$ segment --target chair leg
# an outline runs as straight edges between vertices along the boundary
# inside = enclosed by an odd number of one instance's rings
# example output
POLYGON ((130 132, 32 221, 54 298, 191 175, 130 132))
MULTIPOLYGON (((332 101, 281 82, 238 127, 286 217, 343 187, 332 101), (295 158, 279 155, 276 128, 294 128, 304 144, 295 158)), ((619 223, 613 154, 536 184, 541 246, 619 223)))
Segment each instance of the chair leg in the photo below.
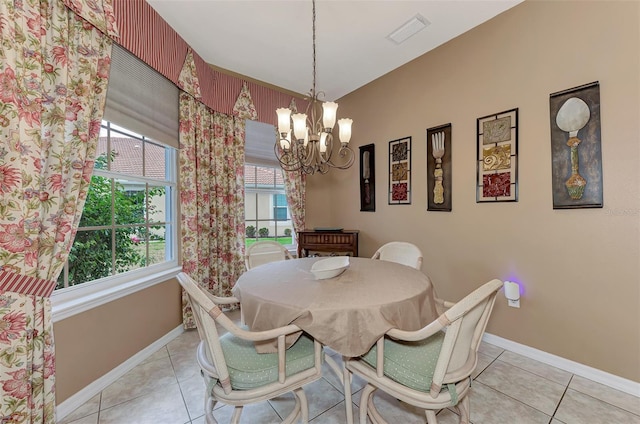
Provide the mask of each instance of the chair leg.
POLYGON ((213 415, 213 411, 217 402, 217 400, 208 394, 205 397, 204 405, 205 417, 206 424, 217 424, 217 421, 213 415))
POLYGON ((387 422, 378 411, 376 407, 375 408, 374 400, 373 391, 372 393, 369 397, 367 404, 368 411, 368 415, 373 424, 387 424, 387 422))
POLYGON ((459 424, 470 424, 470 400, 469 396, 464 396, 459 402, 456 408, 458 412, 460 417, 459 424))
POLYGON ((300 401, 301 423, 303 424, 307 424, 309 419, 308 401, 305 393, 303 389, 299 387, 299 389, 294 390, 294 395, 298 397, 300 401))
POLYGON ((242 307, 240 307, 240 326, 244 326, 246 325, 243 312, 242 307))
POLYGON ((239 424, 240 422, 241 413, 242 413, 243 406, 235 406, 233 414, 231 419, 231 423, 234 424, 239 424))
POLYGON ((367 424, 367 420, 369 401, 372 397, 373 392, 376 390, 376 387, 369 384, 362 389, 360 402, 359 419, 360 424, 367 424))
POLYGON ((346 424, 353 424, 353 406, 352 402, 351 381, 351 374, 349 370, 345 367, 343 367, 343 374, 342 378, 344 385, 345 410, 346 412, 346 424))
POLYGON ((427 424, 437 424, 436 412, 432 410, 425 410, 425 412, 427 420, 427 424))
MULTIPOLYGON (((301 403, 302 405, 301 396, 296 392, 299 390, 303 390, 299 388, 293 391, 295 403, 294 407, 290 414, 282 421, 282 424, 291 424, 295 422, 301 414, 301 403)), ((305 404, 306 402, 306 397, 303 391, 302 396, 304 399, 305 404)), ((307 421, 308 419, 308 411, 307 413, 307 421)))

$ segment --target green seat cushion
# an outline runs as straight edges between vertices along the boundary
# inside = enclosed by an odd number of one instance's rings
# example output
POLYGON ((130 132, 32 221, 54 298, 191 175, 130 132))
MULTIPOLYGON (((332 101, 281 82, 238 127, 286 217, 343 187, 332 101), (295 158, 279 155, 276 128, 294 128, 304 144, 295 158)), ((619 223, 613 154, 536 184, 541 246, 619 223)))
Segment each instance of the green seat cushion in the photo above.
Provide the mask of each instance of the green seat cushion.
MULTIPOLYGON (((241 339, 228 333, 219 338, 229 373, 232 388, 238 390, 245 390, 257 388, 278 381, 278 353, 257 353, 253 342, 241 339)), ((286 350, 285 375, 289 376, 310 368, 314 367, 315 363, 313 340, 303 333, 293 346, 286 350)))
MULTIPOLYGON (((436 365, 445 335, 443 332, 439 332, 424 340, 413 342, 398 341, 388 338, 384 339, 384 375, 393 380, 412 389, 428 393, 430 389, 436 365)), ((377 346, 375 345, 361 358, 375 369, 377 360, 377 346)))

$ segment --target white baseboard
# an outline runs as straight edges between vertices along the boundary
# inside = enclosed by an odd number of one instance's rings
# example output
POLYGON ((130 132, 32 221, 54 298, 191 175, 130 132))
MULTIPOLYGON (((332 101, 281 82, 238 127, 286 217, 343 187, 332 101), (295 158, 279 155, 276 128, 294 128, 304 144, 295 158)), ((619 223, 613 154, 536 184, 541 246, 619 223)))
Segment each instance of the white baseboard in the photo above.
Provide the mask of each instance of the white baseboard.
POLYGON ((145 360, 161 348, 184 332, 183 326, 180 325, 153 343, 137 353, 109 372, 91 383, 75 394, 56 406, 56 417, 58 421, 62 419, 84 404, 111 384, 145 360))
POLYGON ((490 334, 485 333, 483 337, 483 341, 521 355, 555 367, 571 373, 605 385, 610 387, 635 396, 640 398, 640 383, 617 376, 592 367, 557 356, 537 349, 490 334))

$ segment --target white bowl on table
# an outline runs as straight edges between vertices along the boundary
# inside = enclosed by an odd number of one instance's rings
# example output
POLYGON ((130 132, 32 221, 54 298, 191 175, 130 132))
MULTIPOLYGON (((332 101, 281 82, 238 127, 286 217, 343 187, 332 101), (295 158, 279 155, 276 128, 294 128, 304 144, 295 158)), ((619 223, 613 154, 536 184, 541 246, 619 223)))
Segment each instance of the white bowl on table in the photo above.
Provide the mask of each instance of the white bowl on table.
POLYGON ((337 256, 335 257, 331 257, 319 260, 313 264, 310 271, 312 272, 316 280, 319 280, 333 278, 339 275, 349 267, 349 256, 337 256))

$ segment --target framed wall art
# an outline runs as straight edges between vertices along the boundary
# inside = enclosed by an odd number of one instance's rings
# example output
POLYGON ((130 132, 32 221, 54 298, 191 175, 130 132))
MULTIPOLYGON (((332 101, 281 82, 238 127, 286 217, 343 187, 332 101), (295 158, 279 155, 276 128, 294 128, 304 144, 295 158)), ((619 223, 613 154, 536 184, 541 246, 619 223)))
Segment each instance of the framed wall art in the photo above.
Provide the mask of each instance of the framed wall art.
POLYGON ((518 200, 518 108, 482 117, 477 119, 477 176, 476 203, 489 202, 512 202, 518 200))
POLYGON ((407 137, 389 142, 389 185, 388 202, 390 205, 401 204, 411 204, 411 137, 407 137))
POLYGON ((427 211, 452 211, 452 171, 451 148, 451 123, 427 129, 427 211))
POLYGON ((603 208, 603 178, 602 171, 599 82, 592 83, 555 93, 550 95, 550 115, 552 166, 553 209, 586 208, 603 208))
POLYGON ((370 144, 360 147, 360 201, 361 207, 360 211, 375 211, 375 144, 370 144))

